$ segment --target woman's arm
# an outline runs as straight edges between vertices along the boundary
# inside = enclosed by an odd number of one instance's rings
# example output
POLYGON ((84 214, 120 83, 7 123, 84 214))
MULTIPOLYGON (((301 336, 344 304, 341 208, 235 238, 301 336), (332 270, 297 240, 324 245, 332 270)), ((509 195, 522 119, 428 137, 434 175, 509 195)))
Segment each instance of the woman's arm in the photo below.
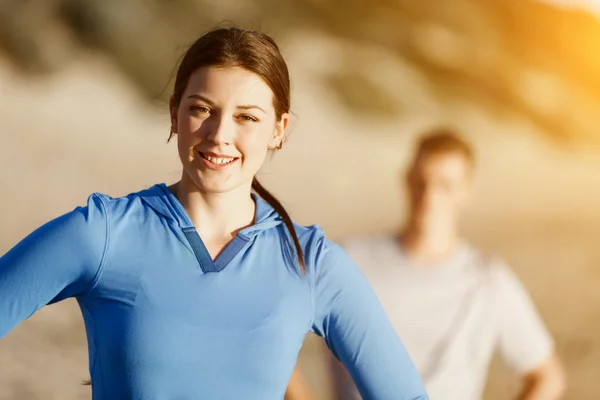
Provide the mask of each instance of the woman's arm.
POLYGON ((314 398, 307 383, 297 364, 293 372, 289 383, 286 391, 284 400, 314 400, 314 398))
POLYGON ((49 222, 33 232, 0 258, 0 339, 17 325, 45 305, 59 301, 65 298, 83 294, 90 290, 99 272, 107 242, 107 215, 101 199, 94 195, 89 198, 88 207, 80 207, 71 212, 49 222))
POLYGON ((407 352, 388 319, 379 301, 364 276, 348 255, 336 244, 323 239, 315 255, 314 287, 315 312, 313 330, 324 338, 330 350, 345 366, 365 400, 427 400, 428 396, 421 380, 407 352))

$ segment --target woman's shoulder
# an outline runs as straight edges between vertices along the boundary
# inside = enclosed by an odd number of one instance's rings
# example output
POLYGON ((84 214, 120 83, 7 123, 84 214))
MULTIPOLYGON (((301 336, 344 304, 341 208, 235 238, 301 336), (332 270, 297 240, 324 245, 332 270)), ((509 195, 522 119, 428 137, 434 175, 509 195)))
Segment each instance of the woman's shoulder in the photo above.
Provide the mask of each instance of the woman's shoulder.
POLYGON ((122 217, 127 214, 135 213, 140 210, 146 209, 151 206, 143 199, 155 196, 159 196, 162 194, 159 185, 155 185, 148 188, 119 196, 115 196, 100 192, 95 192, 89 195, 87 203, 87 207, 93 207, 102 208, 109 216, 113 217, 117 216, 122 217))
POLYGON ((319 224, 303 225, 293 222, 294 229, 299 240, 306 252, 322 251, 324 247, 326 247, 333 243, 327 236, 323 228, 319 224))
POLYGON ((294 228, 302 246, 307 260, 309 264, 317 268, 326 260, 325 264, 331 264, 332 261, 341 261, 347 264, 349 257, 345 250, 335 241, 327 236, 323 228, 319 224, 307 225, 302 225, 294 223, 294 228))
POLYGON ((294 229, 300 240, 301 239, 308 240, 313 239, 311 240, 319 239, 321 240, 326 238, 325 233, 323 229, 320 225, 316 224, 308 225, 304 225, 294 222, 293 223, 294 229))

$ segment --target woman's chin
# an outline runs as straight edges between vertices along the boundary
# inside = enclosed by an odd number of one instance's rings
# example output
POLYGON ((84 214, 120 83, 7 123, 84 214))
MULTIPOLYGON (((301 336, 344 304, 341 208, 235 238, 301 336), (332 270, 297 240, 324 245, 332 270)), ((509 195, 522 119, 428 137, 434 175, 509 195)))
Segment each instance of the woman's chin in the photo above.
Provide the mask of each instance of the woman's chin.
POLYGON ((238 182, 233 182, 230 180, 219 179, 215 179, 215 177, 205 178, 207 177, 197 177, 193 179, 195 186, 203 192, 209 194, 222 194, 226 193, 231 192, 239 188, 242 185, 238 182))

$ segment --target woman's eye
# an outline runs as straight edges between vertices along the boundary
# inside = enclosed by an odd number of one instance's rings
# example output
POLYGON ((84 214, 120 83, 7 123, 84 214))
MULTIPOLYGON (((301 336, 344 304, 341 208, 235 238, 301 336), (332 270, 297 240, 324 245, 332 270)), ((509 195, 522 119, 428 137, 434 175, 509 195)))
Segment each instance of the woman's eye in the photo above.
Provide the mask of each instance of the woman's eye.
POLYGON ((190 110, 200 114, 210 114, 211 110, 208 107, 204 106, 195 105, 190 107, 190 110))
POLYGON ((251 115, 243 114, 245 115, 240 115, 239 119, 240 118, 243 122, 258 122, 258 119, 255 117, 251 115))

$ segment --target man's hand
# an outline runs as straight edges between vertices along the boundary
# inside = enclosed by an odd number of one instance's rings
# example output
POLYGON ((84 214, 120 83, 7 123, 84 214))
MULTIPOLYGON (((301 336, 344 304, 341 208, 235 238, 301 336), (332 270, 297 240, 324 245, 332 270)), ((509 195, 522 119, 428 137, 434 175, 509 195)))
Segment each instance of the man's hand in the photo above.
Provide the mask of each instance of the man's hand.
POLYGON ((524 384, 524 388, 517 400, 559 400, 565 392, 565 374, 561 363, 556 354, 553 354, 538 367, 523 376, 524 384))

